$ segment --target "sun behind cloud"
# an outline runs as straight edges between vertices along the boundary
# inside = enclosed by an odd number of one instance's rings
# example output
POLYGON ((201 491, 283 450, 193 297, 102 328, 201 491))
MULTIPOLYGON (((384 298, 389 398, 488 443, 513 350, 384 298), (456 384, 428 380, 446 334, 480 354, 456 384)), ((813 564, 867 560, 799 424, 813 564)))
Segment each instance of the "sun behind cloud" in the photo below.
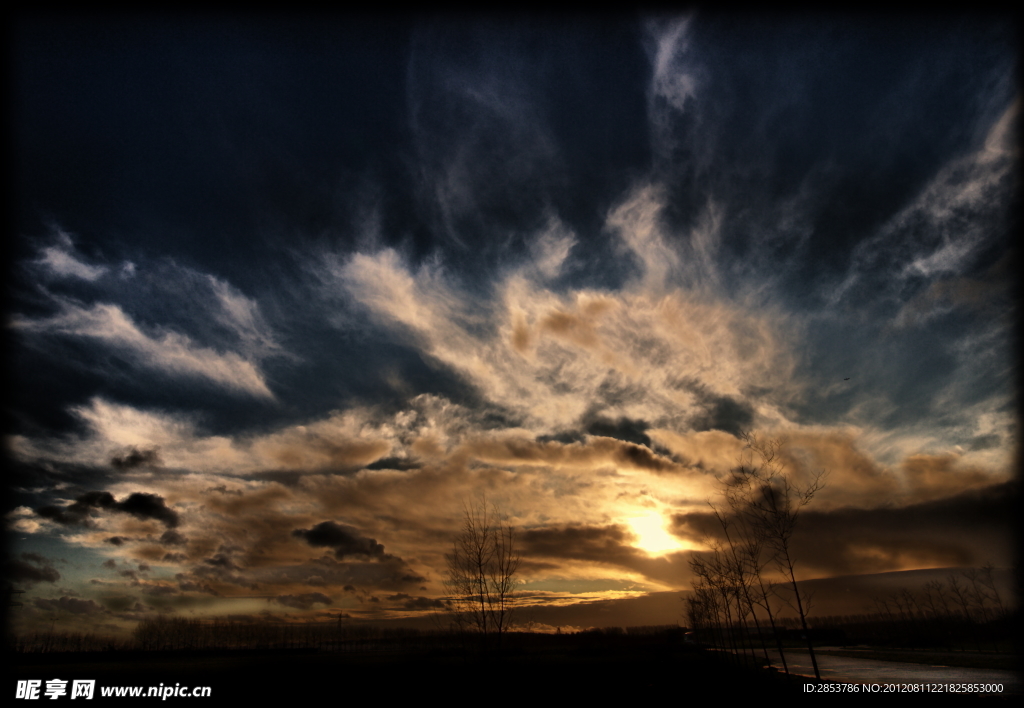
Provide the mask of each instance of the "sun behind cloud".
POLYGON ((659 511, 651 510, 640 515, 629 517, 625 522, 638 539, 634 545, 652 556, 657 556, 690 549, 686 543, 668 531, 665 517, 659 511))

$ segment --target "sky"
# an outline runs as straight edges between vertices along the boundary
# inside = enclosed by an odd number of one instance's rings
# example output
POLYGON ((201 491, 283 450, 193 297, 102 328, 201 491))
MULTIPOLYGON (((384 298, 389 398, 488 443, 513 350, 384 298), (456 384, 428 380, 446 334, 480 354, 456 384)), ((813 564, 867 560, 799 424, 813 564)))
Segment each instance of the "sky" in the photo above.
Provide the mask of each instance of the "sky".
POLYGON ((1013 563, 1012 525, 1019 432, 1015 356, 1019 109, 1017 36, 1009 16, 932 14, 922 16, 717 14, 699 11, 678 15, 508 16, 20 16, 10 27, 9 117, 12 203, 5 314, 8 577, 19 592, 13 627, 121 633, 154 616, 409 619, 438 611, 446 558, 467 504, 495 504, 516 528, 523 557, 520 619, 545 628, 681 622, 678 597, 691 586, 690 556, 716 539, 709 503, 720 503, 721 481, 746 458, 745 436, 780 440, 785 470, 799 486, 825 470, 825 485, 803 511, 794 544, 799 577, 814 579, 1013 563), (646 600, 658 613, 630 614, 646 600))

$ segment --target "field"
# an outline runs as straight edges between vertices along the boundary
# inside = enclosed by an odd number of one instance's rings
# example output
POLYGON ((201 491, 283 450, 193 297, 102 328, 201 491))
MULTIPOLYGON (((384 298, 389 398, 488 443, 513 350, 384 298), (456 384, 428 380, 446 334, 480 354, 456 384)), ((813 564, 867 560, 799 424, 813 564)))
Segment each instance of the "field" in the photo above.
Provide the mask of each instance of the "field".
POLYGON ((50 654, 20 654, 13 657, 16 679, 96 679, 97 699, 102 686, 209 686, 213 701, 248 698, 298 700, 320 696, 325 690, 342 698, 369 689, 377 696, 393 698, 476 694, 503 703, 538 699, 572 700, 615 697, 643 698, 682 697, 727 689, 730 695, 757 695, 766 692, 798 692, 798 686, 759 670, 738 670, 720 656, 685 645, 679 637, 594 636, 512 635, 503 651, 482 655, 457 648, 397 647, 359 653, 300 649, 277 650, 110 652, 50 654))

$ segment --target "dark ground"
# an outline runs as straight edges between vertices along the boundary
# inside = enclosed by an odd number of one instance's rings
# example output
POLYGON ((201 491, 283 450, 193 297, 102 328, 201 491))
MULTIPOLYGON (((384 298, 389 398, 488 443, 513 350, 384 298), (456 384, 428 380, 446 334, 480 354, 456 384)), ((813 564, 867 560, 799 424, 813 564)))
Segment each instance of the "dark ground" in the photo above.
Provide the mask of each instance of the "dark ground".
POLYGON ((384 652, 377 654, 351 655, 317 651, 247 651, 208 653, 161 652, 22 655, 13 658, 15 679, 51 679, 96 679, 96 701, 102 686, 154 686, 163 685, 211 686, 210 699, 212 705, 254 699, 265 701, 319 701, 325 692, 347 704, 366 704, 366 691, 377 701, 414 700, 425 704, 435 697, 478 695, 487 703, 530 703, 575 705, 580 700, 659 700, 688 703, 692 698, 726 693, 732 697, 776 695, 800 690, 757 670, 739 671, 718 658, 693 649, 621 647, 565 651, 522 651, 486 658, 470 657, 454 652, 384 652))
POLYGON ((645 705, 654 701, 667 705, 706 705, 737 700, 758 699, 758 705, 781 701, 815 702, 922 700, 932 704, 1005 704, 1012 700, 1004 696, 823 695, 803 692, 808 679, 792 679, 757 668, 737 666, 730 655, 696 649, 684 643, 597 636, 563 641, 553 638, 535 641, 485 656, 442 647, 355 653, 309 650, 170 651, 9 654, 7 664, 14 669, 11 683, 24 679, 53 680, 95 679, 97 702, 133 703, 129 698, 101 698, 103 686, 210 686, 210 698, 167 698, 170 702, 193 701, 208 705, 262 704, 290 706, 324 702, 341 706, 451 704, 574 706, 592 702, 596 705, 645 705))

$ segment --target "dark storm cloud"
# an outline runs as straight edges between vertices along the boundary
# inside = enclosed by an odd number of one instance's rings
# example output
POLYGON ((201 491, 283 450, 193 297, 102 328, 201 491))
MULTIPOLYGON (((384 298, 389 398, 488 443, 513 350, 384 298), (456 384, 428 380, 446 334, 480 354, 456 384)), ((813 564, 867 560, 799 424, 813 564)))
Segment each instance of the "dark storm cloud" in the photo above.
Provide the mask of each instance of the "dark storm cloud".
POLYGON ((426 611, 438 609, 443 609, 445 606, 441 600, 434 598, 420 597, 407 597, 402 604, 403 608, 411 610, 419 610, 426 611))
POLYGON ((1013 482, 970 491, 944 499, 899 509, 884 508, 833 513, 807 512, 801 519, 799 537, 794 537, 794 550, 812 566, 829 569, 836 573, 875 572, 916 565, 933 567, 971 565, 980 565, 995 558, 1001 563, 1011 563, 1013 527, 1018 509, 1017 483, 1013 482), (817 541, 828 537, 827 548, 817 541))
POLYGON ((210 589, 218 586, 222 588, 224 584, 236 586, 227 590, 228 594, 237 593, 238 588, 253 591, 259 589, 259 584, 255 581, 229 558, 220 553, 213 557, 191 567, 187 576, 183 574, 175 575, 179 582, 179 587, 185 590, 185 582, 195 583, 192 587, 203 592, 214 592, 210 589))
MULTIPOLYGON (((416 597, 411 596, 405 593, 399 593, 384 597, 388 602, 395 603, 399 603, 404 609, 415 610, 427 610, 442 609, 446 606, 441 600, 422 596, 416 597)), ((371 600, 376 602, 377 600, 371 600)))
MULTIPOLYGON (((111 480, 113 476, 109 467, 68 462, 59 460, 48 460, 44 462, 25 463, 17 459, 8 458, 6 467, 12 489, 30 490, 35 494, 43 490, 62 489, 68 488, 80 490, 101 488, 111 480)), ((68 425, 67 421, 63 421, 62 425, 68 425)))
POLYGON ((306 610, 310 609, 317 604, 330 605, 333 601, 331 598, 321 593, 304 593, 296 595, 281 595, 271 599, 272 601, 284 606, 302 610, 306 610))
POLYGON ((62 507, 50 505, 38 508, 35 510, 38 515, 65 525, 93 525, 88 517, 95 508, 110 508, 116 503, 114 498, 109 492, 89 492, 77 498, 75 502, 68 506, 62 507))
POLYGON ((104 607, 92 600, 84 600, 66 596, 63 596, 58 599, 53 599, 37 598, 32 601, 34 606, 45 611, 58 611, 67 612, 73 614, 91 614, 105 611, 104 607))
POLYGON ((739 437, 748 431, 754 422, 754 409, 749 404, 727 396, 706 396, 706 398, 702 401, 705 411, 691 419, 690 424, 695 431, 720 430, 739 437))
POLYGON ((325 521, 309 529, 297 529, 292 532, 293 536, 303 538, 311 547, 329 547, 334 549, 336 556, 340 559, 350 556, 367 556, 373 558, 387 558, 382 544, 377 543, 375 539, 364 537, 355 528, 330 521, 325 521))
MULTIPOLYGON (((1011 537, 1017 506, 1017 482, 1008 482, 962 493, 948 498, 895 508, 854 509, 843 508, 828 512, 806 509, 800 513, 792 540, 793 555, 800 567, 811 568, 814 572, 840 575, 882 572, 916 566, 932 567, 978 565, 990 560, 1000 563, 1010 563, 1013 556, 1011 537)), ((711 513, 699 512, 673 516, 673 525, 677 534, 699 542, 706 537, 724 542, 723 529, 711 513)))
POLYGON ((154 519, 160 521, 170 528, 176 527, 179 522, 178 513, 167 507, 161 495, 135 492, 119 503, 109 492, 93 491, 79 496, 72 504, 64 507, 50 505, 35 509, 38 515, 65 525, 76 525, 93 526, 90 518, 96 510, 108 510, 127 513, 139 519, 154 519))
POLYGON ((707 386, 695 380, 685 380, 678 383, 679 387, 692 393, 695 398, 695 406, 699 412, 690 418, 689 425, 694 431, 721 430, 736 437, 740 437, 752 427, 754 421, 755 411, 750 403, 730 396, 717 394, 709 390, 707 386))
POLYGON ((578 431, 564 431, 554 434, 544 434, 536 437, 536 441, 542 444, 544 443, 555 442, 566 445, 583 442, 585 439, 585 433, 578 431))
POLYGON ((133 613, 146 611, 147 607, 141 604, 135 596, 129 595, 110 595, 99 598, 101 605, 111 612, 129 612, 133 613))
POLYGON ((215 568, 221 568, 229 570, 238 570, 239 566, 235 564, 233 560, 226 554, 223 553, 219 553, 210 558, 204 559, 204 563, 215 568))
POLYGON ((537 529, 530 529, 523 532, 521 537, 525 554, 546 557, 580 559, 613 562, 624 557, 632 557, 637 551, 627 544, 634 538, 624 527, 616 525, 602 527, 590 526, 572 526, 559 528, 537 529))
MULTIPOLYGON (((44 565, 52 565, 53 561, 40 554, 32 552, 26 552, 19 554, 21 559, 43 566, 44 565)), ((57 559, 58 561, 66 563, 67 561, 63 559, 57 559)))
POLYGON ((20 558, 11 559, 7 564, 7 571, 5 575, 13 582, 32 584, 40 582, 55 582, 61 578, 59 571, 54 567, 52 561, 42 556, 32 553, 22 553, 20 558))
POLYGON ((190 579, 185 573, 178 573, 174 576, 179 588, 182 592, 197 592, 208 595, 215 596, 220 596, 221 593, 204 580, 197 580, 190 579))
POLYGON ((394 457, 386 457, 378 460, 366 466, 365 469, 375 470, 378 469, 408 470, 419 469, 423 464, 413 459, 394 457))
POLYGON ((620 445, 614 454, 614 459, 619 462, 636 468, 649 470, 655 472, 679 472, 679 466, 670 460, 654 453, 646 447, 631 444, 620 445))
POLYGON ((179 522, 178 514, 166 506, 163 498, 155 494, 139 493, 134 493, 114 507, 123 512, 128 513, 140 519, 155 519, 172 528, 177 526, 179 522))
POLYGON ((686 471, 686 467, 661 453, 668 452, 659 448, 657 453, 645 446, 605 437, 586 437, 580 442, 565 442, 573 437, 557 436, 539 436, 536 441, 512 439, 477 439, 463 448, 478 459, 497 464, 511 464, 552 465, 586 467, 611 463, 616 465, 658 473, 678 473, 686 471))
POLYGON ((596 416, 585 425, 586 433, 597 436, 609 437, 644 446, 651 447, 651 441, 645 431, 651 426, 644 421, 634 420, 623 417, 616 420, 596 416))
POLYGON ((1001 443, 1001 436, 997 434, 988 434, 990 435, 975 436, 968 441, 969 450, 984 450, 996 447, 1001 443))
POLYGON ((116 469, 123 471, 134 469, 138 467, 158 465, 160 462, 159 454, 157 449, 139 450, 133 447, 121 455, 116 456, 111 459, 111 465, 116 469))
POLYGON ((139 585, 139 575, 137 571, 133 569, 124 569, 117 572, 122 577, 128 578, 133 581, 133 585, 139 585))
POLYGON ((9 563, 8 571, 6 574, 9 579, 14 582, 36 583, 39 582, 55 582, 61 578, 60 574, 55 568, 49 567, 39 567, 18 560, 14 560, 9 563))
MULTIPOLYGON (((959 577, 960 582, 964 581, 963 571, 972 572, 976 568, 947 567, 821 578, 799 582, 801 592, 813 597, 813 614, 817 617, 832 615, 874 613, 879 611, 878 599, 887 599, 907 589, 921 601, 920 592, 931 582, 948 583, 951 577, 959 577)), ((996 569, 995 576, 1004 598, 1007 590, 1013 591, 1012 568, 996 569)))
POLYGON ((160 538, 160 542, 166 545, 177 546, 184 545, 188 542, 186 538, 176 531, 172 530, 168 530, 163 533, 160 538))

